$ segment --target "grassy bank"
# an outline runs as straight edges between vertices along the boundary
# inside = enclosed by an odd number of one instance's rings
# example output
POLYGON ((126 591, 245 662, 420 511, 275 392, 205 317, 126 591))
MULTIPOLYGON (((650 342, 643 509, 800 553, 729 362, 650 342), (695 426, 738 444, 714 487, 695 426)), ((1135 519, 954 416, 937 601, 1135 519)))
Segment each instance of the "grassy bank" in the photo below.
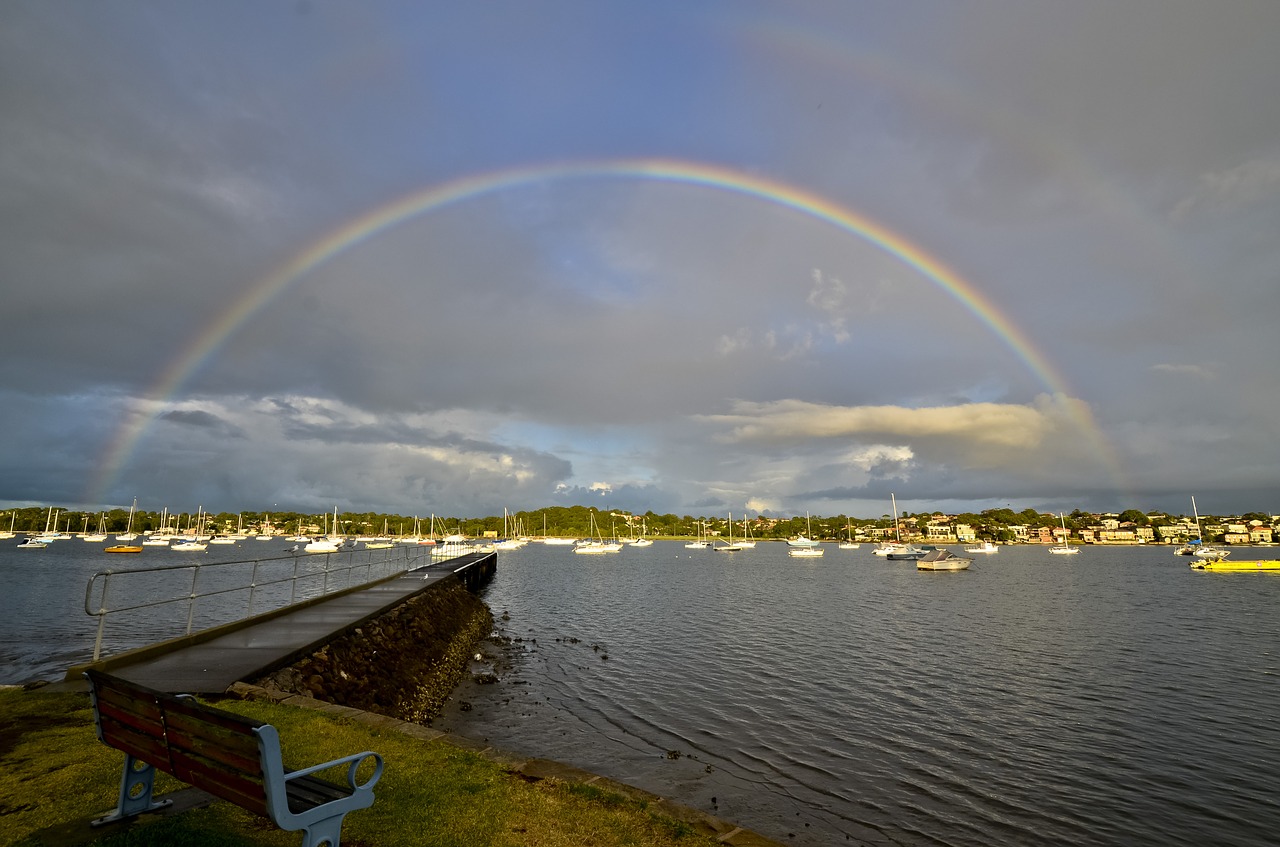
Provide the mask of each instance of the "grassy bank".
MULTIPOLYGON (((347 717, 267 702, 221 700, 219 707, 274 724, 280 731, 287 762, 302 766, 365 750, 380 752, 387 763, 372 808, 349 814, 342 832, 345 847, 448 845, 452 847, 503 847, 507 845, 700 847, 720 844, 706 824, 679 819, 645 798, 558 779, 534 779, 490 758, 452 744, 414 738, 391 726, 380 728, 347 717)), ((170 815, 151 815, 119 831, 90 835, 87 820, 115 806, 123 755, 96 740, 88 695, 65 692, 0 690, 0 843, 36 847, 91 843, 114 847, 174 844, 217 847, 249 844, 297 847, 301 834, 278 832, 266 821, 225 802, 215 802, 170 815)), ((157 795, 184 789, 185 785, 161 773, 157 781, 157 795)), ((743 833, 728 844, 764 844, 743 833)))

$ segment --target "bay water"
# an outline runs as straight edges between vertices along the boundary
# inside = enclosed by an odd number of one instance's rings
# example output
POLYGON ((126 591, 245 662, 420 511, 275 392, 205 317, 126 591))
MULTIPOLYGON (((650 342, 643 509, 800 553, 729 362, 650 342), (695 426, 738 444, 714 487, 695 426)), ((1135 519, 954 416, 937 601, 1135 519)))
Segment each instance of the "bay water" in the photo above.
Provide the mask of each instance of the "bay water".
MULTIPOLYGON (((483 594, 509 644, 491 659, 500 681, 461 686, 436 725, 511 751, 563 761, 667 796, 789 844, 996 845, 1274 845, 1280 842, 1280 574, 1195 572, 1168 547, 1088 547, 1066 558, 1036 546, 1004 547, 960 572, 921 572, 909 563, 828 545, 823 558, 795 559, 777 542, 728 555, 659 542, 605 556, 574 555, 569 548, 534 545, 502 554, 495 579, 483 594)), ((1270 552, 1236 550, 1237 559, 1270 552)))
MULTIPOLYGON (((788 844, 994 845, 1275 845, 1280 827, 1280 574, 1195 572, 1168 547, 1086 547, 1078 556, 1058 557, 1037 546, 1006 547, 959 573, 930 573, 859 550, 828 548, 822 558, 792 559, 777 542, 729 555, 659 542, 613 555, 575 556, 571 548, 536 545, 501 553, 494 581, 483 591, 502 639, 483 646, 476 679, 457 690, 435 725, 513 752, 566 762, 694 806, 788 844)), ((86 583, 94 571, 143 563, 104 555, 100 547, 69 539, 42 550, 20 550, 0 541, 0 684, 54 678, 91 656, 96 622, 84 612, 86 583)), ((168 620, 108 633, 111 652, 173 634, 168 620)), ((204 554, 143 553, 146 563, 264 554, 248 543, 204 554)), ((243 597, 226 596, 224 614, 239 615, 243 597)), ((1238 559, 1271 551, 1235 551, 1238 559)))

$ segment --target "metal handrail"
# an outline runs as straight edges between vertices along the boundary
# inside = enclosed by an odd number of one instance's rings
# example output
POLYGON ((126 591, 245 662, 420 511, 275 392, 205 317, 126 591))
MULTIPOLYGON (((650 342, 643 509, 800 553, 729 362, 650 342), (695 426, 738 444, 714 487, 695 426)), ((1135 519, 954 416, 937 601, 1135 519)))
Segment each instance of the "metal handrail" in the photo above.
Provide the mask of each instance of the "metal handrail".
POLYGON ((197 562, 94 572, 86 585, 84 611, 98 620, 93 656, 94 663, 100 660, 107 618, 182 603, 187 603, 185 634, 191 635, 194 624, 198 600, 248 591, 248 598, 244 618, 252 617, 259 590, 289 583, 290 587, 288 602, 275 604, 274 609, 287 608, 298 603, 410 570, 431 554, 428 548, 404 545, 391 548, 372 550, 361 548, 344 549, 336 553, 300 554, 204 563, 197 562), (146 588, 154 589, 156 582, 167 582, 189 570, 190 581, 181 580, 182 592, 170 595, 142 600, 126 600, 119 606, 109 606, 108 595, 114 579, 117 584, 149 575, 152 585, 142 586, 131 597, 144 597, 146 588), (236 566, 253 566, 247 583, 234 582, 200 590, 200 575, 236 566), (292 573, 258 581, 261 566, 284 561, 293 562, 292 573), (300 572, 300 568, 315 563, 323 567, 300 572), (363 581, 355 583, 354 574, 362 569, 363 581), (333 558, 339 559, 339 566, 331 567, 333 558), (321 582, 315 591, 313 581, 321 582), (303 589, 299 597, 299 583, 303 589))

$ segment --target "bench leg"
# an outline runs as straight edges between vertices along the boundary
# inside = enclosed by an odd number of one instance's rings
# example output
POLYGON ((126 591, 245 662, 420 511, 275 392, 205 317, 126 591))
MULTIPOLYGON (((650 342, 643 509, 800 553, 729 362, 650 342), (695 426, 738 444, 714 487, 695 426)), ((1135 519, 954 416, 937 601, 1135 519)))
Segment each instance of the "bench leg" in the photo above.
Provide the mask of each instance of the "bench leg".
MULTIPOLYGON (((153 766, 129 754, 126 754, 121 783, 118 805, 115 811, 92 821, 90 826, 98 826, 146 812, 164 808, 172 804, 172 800, 154 801, 153 790, 156 770, 153 766)), ((337 847, 336 840, 333 847, 337 847)))
POLYGON ((345 813, 314 822, 305 828, 301 847, 340 847, 340 833, 345 813))

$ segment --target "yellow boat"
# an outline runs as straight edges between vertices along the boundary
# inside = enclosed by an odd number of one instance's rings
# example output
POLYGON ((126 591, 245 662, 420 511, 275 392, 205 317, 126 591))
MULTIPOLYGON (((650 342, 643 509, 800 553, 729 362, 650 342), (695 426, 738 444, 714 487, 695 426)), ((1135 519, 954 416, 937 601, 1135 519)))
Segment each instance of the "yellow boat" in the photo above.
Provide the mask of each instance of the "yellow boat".
POLYGON ((1192 569, 1211 571, 1251 572, 1280 572, 1280 560, 1233 561, 1227 558, 1217 559, 1218 560, 1206 559, 1196 560, 1189 563, 1192 569))
POLYGON ((111 553, 142 553, 142 547, 138 545, 116 545, 104 548, 104 552, 111 553))

